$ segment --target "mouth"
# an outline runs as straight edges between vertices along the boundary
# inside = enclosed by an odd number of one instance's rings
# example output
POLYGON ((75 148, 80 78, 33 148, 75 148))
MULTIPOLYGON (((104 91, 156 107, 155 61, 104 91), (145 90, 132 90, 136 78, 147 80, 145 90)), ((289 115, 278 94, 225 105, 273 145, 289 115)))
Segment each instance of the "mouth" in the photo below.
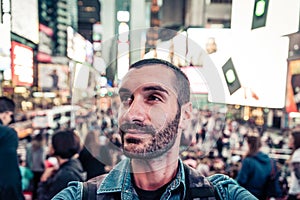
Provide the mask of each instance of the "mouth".
POLYGON ((141 140, 133 138, 127 138, 126 141, 126 143, 131 144, 138 144, 142 141, 141 140))
POLYGON ((128 132, 124 134, 124 140, 126 144, 140 144, 146 140, 150 139, 151 134, 143 133, 136 133, 128 132))

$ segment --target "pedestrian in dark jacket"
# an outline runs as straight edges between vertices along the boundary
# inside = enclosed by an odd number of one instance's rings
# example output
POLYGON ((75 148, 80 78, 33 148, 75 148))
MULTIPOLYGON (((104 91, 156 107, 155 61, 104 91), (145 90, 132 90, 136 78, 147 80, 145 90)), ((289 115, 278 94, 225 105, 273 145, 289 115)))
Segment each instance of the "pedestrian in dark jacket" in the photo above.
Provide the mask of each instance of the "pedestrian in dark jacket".
POLYGON ((292 130, 289 136, 289 146, 292 150, 293 148, 293 152, 290 159, 289 160, 289 167, 291 172, 290 185, 288 193, 288 200, 293 200, 300 199, 300 129, 298 128, 294 128, 296 129, 292 130))
POLYGON ((21 175, 19 167, 17 151, 18 145, 19 140, 16 131, 8 126, 13 120, 14 113, 15 107, 15 103, 10 99, 6 97, 0 97, 0 199, 6 200, 17 200, 24 199, 22 192, 21 175))
POLYGON ((72 130, 62 130, 64 131, 59 131, 53 135, 52 139, 52 143, 49 154, 56 157, 58 162, 59 167, 53 166, 46 168, 41 178, 41 181, 38 188, 38 200, 47 200, 51 199, 54 195, 60 191, 65 188, 70 181, 82 181, 86 180, 86 174, 83 170, 81 163, 78 159, 78 155, 81 149, 80 140, 79 136, 72 130))
POLYGON ((237 182, 249 191, 259 199, 265 199, 264 188, 266 182, 271 171, 271 161, 269 156, 260 150, 261 146, 261 139, 258 133, 257 134, 251 130, 251 133, 246 137, 248 146, 248 151, 245 157, 242 162, 242 165, 237 177, 237 182))
POLYGON ((26 165, 33 173, 33 178, 31 182, 32 198, 35 199, 37 198, 37 188, 40 181, 40 179, 45 169, 45 165, 44 165, 46 158, 46 153, 47 155, 45 141, 44 137, 42 133, 39 133, 33 137, 32 141, 28 144, 27 143, 26 152, 26 165))

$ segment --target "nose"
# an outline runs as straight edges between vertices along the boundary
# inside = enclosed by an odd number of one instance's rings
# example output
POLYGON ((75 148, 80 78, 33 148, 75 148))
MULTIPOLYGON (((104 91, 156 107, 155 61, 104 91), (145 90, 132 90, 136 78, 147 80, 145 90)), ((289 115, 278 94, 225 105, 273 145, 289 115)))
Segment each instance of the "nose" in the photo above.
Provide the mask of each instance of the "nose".
POLYGON ((147 110, 148 110, 147 106, 141 97, 136 97, 131 104, 125 113, 125 118, 130 122, 144 122, 145 119, 147 115, 147 110))

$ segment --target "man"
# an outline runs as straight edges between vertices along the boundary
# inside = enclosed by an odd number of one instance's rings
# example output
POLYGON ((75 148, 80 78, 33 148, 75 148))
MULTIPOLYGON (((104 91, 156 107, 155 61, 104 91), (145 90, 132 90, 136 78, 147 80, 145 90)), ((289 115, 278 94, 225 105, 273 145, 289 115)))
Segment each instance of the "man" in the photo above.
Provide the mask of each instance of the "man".
POLYGON ((190 100, 189 82, 186 76, 176 67, 166 61, 155 59, 145 59, 131 65, 129 71, 122 81, 119 91, 121 103, 118 116, 119 132, 122 138, 122 148, 124 153, 128 158, 121 161, 109 174, 95 178, 90 182, 90 186, 83 188, 82 186, 87 184, 75 182, 70 183, 68 187, 55 196, 54 199, 83 199, 82 195, 87 199, 172 199, 192 199, 196 198, 207 199, 215 199, 214 195, 219 196, 217 199, 256 199, 246 190, 238 186, 236 182, 224 175, 213 176, 208 179, 204 177, 198 172, 184 165, 179 158, 179 151, 180 141, 183 130, 187 129, 192 113, 192 106, 190 100), (93 192, 82 192, 90 190, 93 183, 96 183, 97 187, 93 192), (214 187, 209 184, 213 183, 214 187))
POLYGON ((55 68, 50 75, 52 79, 53 83, 52 81, 52 89, 54 89, 58 90, 59 89, 58 85, 59 79, 59 75, 58 77, 57 71, 55 68))
POLYGON ((24 199, 22 192, 21 177, 19 168, 17 151, 18 145, 18 136, 15 130, 7 126, 13 121, 15 106, 14 102, 10 99, 6 97, 0 97, 0 199, 13 199, 15 200, 24 199))

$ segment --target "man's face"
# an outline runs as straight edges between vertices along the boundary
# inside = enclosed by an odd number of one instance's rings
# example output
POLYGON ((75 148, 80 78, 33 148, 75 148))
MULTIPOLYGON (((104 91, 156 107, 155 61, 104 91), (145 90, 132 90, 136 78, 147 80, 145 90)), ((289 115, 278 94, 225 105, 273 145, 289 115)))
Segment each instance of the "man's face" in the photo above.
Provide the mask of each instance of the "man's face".
POLYGON ((14 122, 14 113, 11 111, 5 111, 5 112, 0 115, 2 115, 1 120, 4 126, 5 125, 9 125, 9 124, 14 122))
POLYGON ((121 103, 118 120, 119 124, 119 130, 122 140, 122 145, 125 155, 134 158, 155 158, 165 153, 174 145, 177 135, 178 124, 180 120, 180 108, 178 108, 177 97, 173 85, 175 75, 171 70, 159 65, 154 65, 130 70, 123 80, 119 92, 121 103))

